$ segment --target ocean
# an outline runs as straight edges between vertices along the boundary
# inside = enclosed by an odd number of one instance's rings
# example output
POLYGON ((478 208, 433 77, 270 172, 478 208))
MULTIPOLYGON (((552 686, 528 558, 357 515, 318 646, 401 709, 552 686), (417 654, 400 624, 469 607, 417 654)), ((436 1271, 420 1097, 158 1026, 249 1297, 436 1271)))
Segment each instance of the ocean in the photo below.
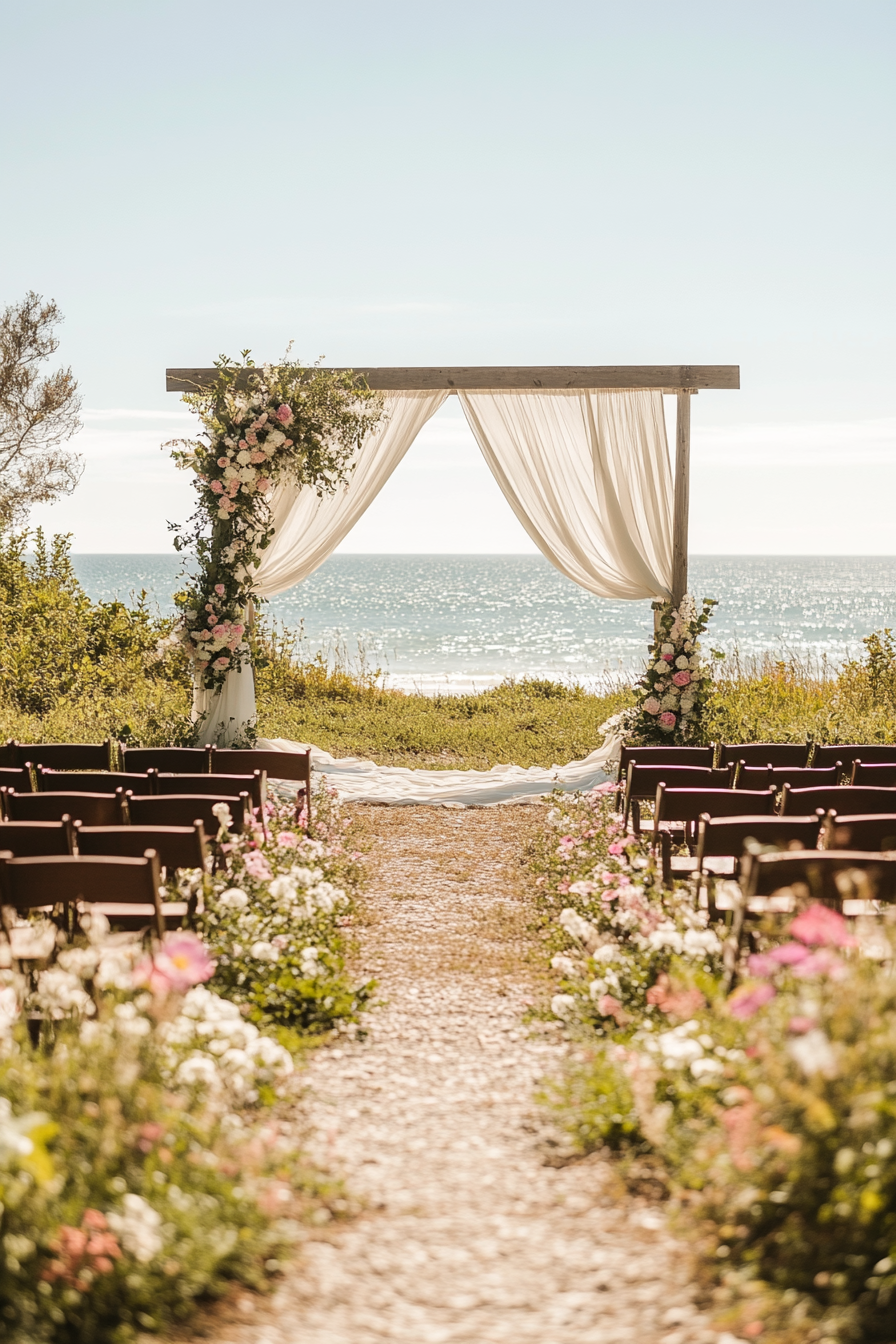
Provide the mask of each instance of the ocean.
MULTIPOLYGON (((303 648, 309 655, 321 649, 331 658, 338 652, 352 665, 382 670, 389 684, 404 689, 462 691, 494 685, 507 677, 543 677, 598 685, 608 674, 631 673, 643 663, 652 622, 649 602, 622 602, 594 597, 569 581, 539 555, 336 555, 303 583, 269 601, 268 615, 303 632, 303 648)), ((837 663, 861 650, 861 640, 873 630, 896 623, 896 557, 694 556, 690 562, 691 588, 697 598, 709 596, 720 599, 705 644, 743 654, 807 655, 837 663)), ((73 555, 77 575, 92 599, 133 601, 142 588, 162 612, 172 612, 180 561, 175 555, 73 555)))

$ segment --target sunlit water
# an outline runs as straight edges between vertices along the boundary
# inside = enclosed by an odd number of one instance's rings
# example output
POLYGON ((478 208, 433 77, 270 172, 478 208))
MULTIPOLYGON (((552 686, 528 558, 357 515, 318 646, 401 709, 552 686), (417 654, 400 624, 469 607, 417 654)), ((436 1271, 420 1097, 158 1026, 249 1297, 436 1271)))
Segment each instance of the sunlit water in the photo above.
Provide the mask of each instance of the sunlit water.
MULTIPOLYGON (((608 671, 629 671, 642 663, 652 619, 649 602, 621 602, 594 597, 567 580, 541 556, 482 556, 336 555, 300 585, 272 599, 268 613, 292 627, 303 625, 306 651, 343 649, 355 663, 361 648, 369 666, 383 669, 392 685, 427 690, 485 687, 512 675, 595 681, 608 671)), ((896 613, 896 557, 698 557, 691 558, 691 586, 694 593, 720 599, 708 643, 747 654, 764 652, 809 654, 838 662, 861 648, 861 639, 874 629, 893 624, 896 613)), ((128 601, 143 588, 163 612, 170 612, 180 561, 173 555, 75 555, 74 562, 80 580, 93 599, 128 601)))

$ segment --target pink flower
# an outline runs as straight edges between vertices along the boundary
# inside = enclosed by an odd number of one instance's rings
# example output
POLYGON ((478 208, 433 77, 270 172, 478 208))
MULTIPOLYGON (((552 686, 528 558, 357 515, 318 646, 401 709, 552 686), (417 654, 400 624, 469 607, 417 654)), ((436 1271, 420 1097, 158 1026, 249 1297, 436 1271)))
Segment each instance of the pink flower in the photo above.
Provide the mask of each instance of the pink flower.
POLYGON ((262 451, 255 450, 250 457, 250 461, 252 464, 256 464, 266 461, 266 454, 262 451))
POLYGON ((780 964, 772 959, 768 954, 759 953, 751 955, 748 959, 748 967, 751 974, 758 977, 764 978, 772 975, 780 969, 780 964))
POLYGON ((690 672, 682 670, 682 671, 677 672, 672 676, 672 680, 675 685, 679 687, 684 687, 691 683, 691 676, 690 672))
POLYGON ((226 468, 229 464, 229 459, 226 457, 222 457, 217 460, 217 465, 221 468, 226 468))
POLYGON ((598 1001, 597 1006, 600 1013, 605 1017, 612 1016, 619 1026, 624 1026, 630 1019, 629 1015, 625 1012, 620 1002, 613 995, 605 994, 598 1001))
POLYGON ((203 942, 193 933, 187 931, 167 932, 161 945, 154 953, 136 966, 133 973, 134 984, 146 984, 154 994, 164 995, 170 990, 183 994, 192 986, 210 979, 214 972, 216 963, 211 959, 203 942))
POLYGON ((214 628, 212 632, 213 636, 218 639, 224 635, 225 631, 223 625, 217 624, 214 628))
POLYGON ((207 640, 211 638, 211 633, 208 629, 197 632, 200 640, 207 640))
POLYGON ((844 969, 844 964, 833 952, 826 948, 821 948, 808 955, 794 967, 794 974, 801 978, 806 978, 813 975, 829 976, 834 979, 840 978, 844 969))
POLYGON ((269 488, 271 483, 269 479, 264 477, 259 477, 256 482, 256 487, 259 493, 266 493, 269 488))
POLYGON ((216 614, 212 612, 207 619, 207 625, 214 626, 218 624, 218 618, 216 614))
POLYGON ((659 715, 658 721, 661 726, 665 728, 670 728, 674 727, 676 720, 675 714, 670 711, 667 711, 659 715))
POLYGON ((663 661, 672 662, 674 658, 674 654, 663 654, 662 657, 663 661))
POLYGON ((728 999, 728 1006, 732 1016, 742 1020, 752 1017, 757 1010, 775 998, 776 992, 773 986, 767 983, 744 984, 737 988, 728 999))
POLYGON ((253 447, 257 445, 257 436, 255 432, 250 430, 246 435, 246 446, 253 447))
POLYGON ((293 413, 289 405, 283 404, 278 409, 276 413, 277 420, 282 424, 289 424, 293 418, 293 413))
POLYGON ((561 852, 568 851, 574 847, 576 843, 574 836, 566 835, 559 840, 559 848, 561 852))
POLYGON ((251 851, 245 856, 244 865, 250 876, 259 881, 266 881, 271 879, 273 874, 269 864, 264 855, 257 851, 251 851))
POLYGON ((238 623, 233 623, 231 626, 231 630, 234 635, 242 636, 245 627, 242 624, 238 623))
POLYGON ((224 488, 222 483, 217 480, 210 483, 210 488, 213 492, 217 494, 221 494, 224 488))
POLYGON ((801 943, 789 942, 773 949, 769 954, 770 960, 779 965, 794 965, 802 961, 809 955, 806 949, 801 943))
POLYGON ((796 1015, 791 1018, 788 1024, 788 1030, 795 1034, 804 1034, 814 1029, 817 1024, 815 1020, 807 1016, 796 1015))
POLYGON ((613 856, 617 856, 622 855, 625 851, 625 847, 622 842, 617 841, 611 844, 608 848, 608 853, 613 856))
POLYGON ((246 439, 240 439, 238 445, 240 449, 248 449, 249 445, 246 439))
POLYGON ((230 661, 228 657, 223 655, 215 659, 213 663, 214 667, 220 670, 226 669, 229 665, 230 661))
POLYGON ((220 583, 215 585, 214 591, 218 596, 223 597, 225 593, 225 585, 220 583))
POLYGON ((811 945, 821 945, 845 947, 853 947, 857 945, 855 939, 849 935, 847 921, 840 913, 825 906, 815 904, 800 914, 792 923, 790 927, 791 934, 802 942, 811 945))
POLYGON ((299 842, 297 837, 293 832, 287 831, 281 831, 277 838, 277 845, 282 848, 291 849, 296 847, 299 842))

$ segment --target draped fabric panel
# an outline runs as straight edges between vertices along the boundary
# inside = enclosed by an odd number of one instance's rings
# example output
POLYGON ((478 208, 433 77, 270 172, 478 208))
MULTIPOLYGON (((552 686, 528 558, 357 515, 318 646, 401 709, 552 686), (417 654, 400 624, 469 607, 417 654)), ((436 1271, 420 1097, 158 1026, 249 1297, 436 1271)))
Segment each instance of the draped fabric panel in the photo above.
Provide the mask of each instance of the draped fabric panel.
MULTIPOLYGON (((347 485, 321 499, 313 490, 285 482, 279 486, 270 500, 275 536, 269 547, 263 552, 255 574, 256 588, 261 597, 269 597, 304 580, 328 558, 377 496, 425 424, 449 396, 448 390, 395 392, 386 397, 386 417, 358 449, 347 485)), ((255 685, 251 667, 228 673, 222 692, 211 693, 194 684, 193 721, 206 714, 198 742, 225 745, 238 738, 242 729, 255 719, 255 685)))
POLYGON ((457 394, 483 455, 516 516, 543 554, 575 583, 600 596, 625 599, 670 598, 672 577, 672 481, 660 390, 608 391, 578 389, 554 391, 461 391, 457 394))

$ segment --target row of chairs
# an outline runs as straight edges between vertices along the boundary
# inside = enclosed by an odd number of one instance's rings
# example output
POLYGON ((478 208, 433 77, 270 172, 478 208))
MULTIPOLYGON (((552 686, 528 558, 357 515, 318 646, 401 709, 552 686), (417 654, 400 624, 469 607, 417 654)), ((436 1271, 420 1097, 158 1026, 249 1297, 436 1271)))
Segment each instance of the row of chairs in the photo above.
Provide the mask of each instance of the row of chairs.
POLYGON ((184 774, 164 773, 151 769, 144 773, 57 771, 39 765, 32 776, 36 788, 29 787, 32 778, 29 770, 0 768, 0 788, 11 788, 18 792, 68 792, 105 793, 130 792, 141 795, 152 795, 170 793, 189 793, 197 795, 208 795, 220 793, 235 794, 241 791, 249 791, 255 808, 263 808, 267 801, 267 771, 257 769, 239 774, 184 774))
POLYGON ((743 762, 746 767, 776 768, 830 768, 838 765, 848 773, 856 759, 868 764, 883 764, 896 765, 896 744, 836 744, 759 742, 742 744, 712 744, 704 746, 621 747, 618 782, 625 780, 630 761, 723 768, 743 762))
POLYGON ((10 822, 60 822, 66 814, 86 826, 98 827, 147 826, 192 826, 199 820, 207 836, 215 835, 220 827, 214 808, 220 803, 226 804, 231 814, 231 831, 240 835, 248 824, 252 810, 251 795, 245 790, 237 794, 217 790, 207 795, 193 794, 137 795, 119 790, 115 794, 79 792, 20 793, 10 790, 0 790, 3 820, 10 822))
POLYGON ((0 910, 5 935, 16 956, 15 918, 39 909, 50 911, 68 933, 76 931, 78 908, 85 906, 100 909, 115 929, 140 930, 151 928, 160 938, 168 928, 188 922, 193 911, 190 901, 162 902, 162 874, 158 850, 149 847, 139 856, 83 855, 16 855, 9 849, 0 849, 0 910))

